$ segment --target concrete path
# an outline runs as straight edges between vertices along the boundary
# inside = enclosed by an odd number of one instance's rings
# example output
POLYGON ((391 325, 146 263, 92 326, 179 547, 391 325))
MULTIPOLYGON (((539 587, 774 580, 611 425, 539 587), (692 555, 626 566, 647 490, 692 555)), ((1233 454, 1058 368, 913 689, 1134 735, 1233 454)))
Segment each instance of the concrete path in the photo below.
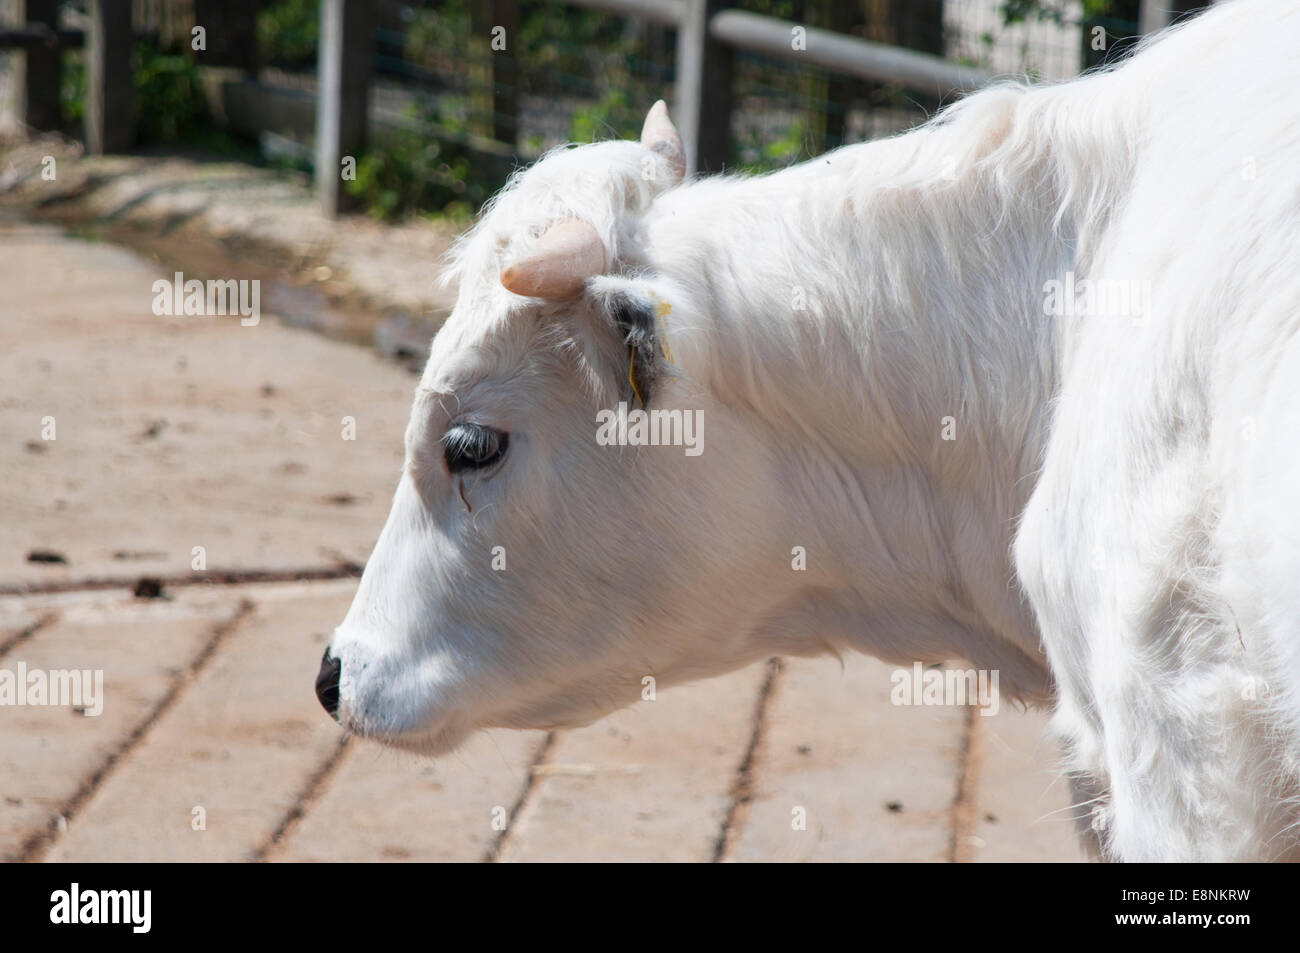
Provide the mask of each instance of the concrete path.
POLYGON ((156 318, 150 308, 157 268, 122 249, 74 240, 49 227, 0 220, 0 629, 0 669, 102 669, 105 702, 97 717, 64 707, 0 707, 0 856, 7 860, 417 861, 656 860, 834 860, 981 861, 1082 859, 1040 714, 975 715, 969 709, 891 706, 889 668, 870 659, 773 661, 724 678, 675 689, 583 729, 556 734, 487 732, 450 757, 428 762, 343 738, 319 708, 311 689, 320 651, 351 600, 355 577, 383 521, 397 472, 413 381, 407 372, 358 348, 281 325, 268 314, 253 328, 230 318, 156 318))

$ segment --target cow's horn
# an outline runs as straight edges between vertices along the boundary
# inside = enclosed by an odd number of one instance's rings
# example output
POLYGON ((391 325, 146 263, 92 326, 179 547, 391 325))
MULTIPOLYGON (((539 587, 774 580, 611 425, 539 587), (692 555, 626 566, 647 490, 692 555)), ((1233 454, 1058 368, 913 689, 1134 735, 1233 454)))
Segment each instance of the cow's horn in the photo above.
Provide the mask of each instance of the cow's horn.
POLYGON ((506 266, 500 274, 501 284, 508 290, 518 295, 556 300, 572 297, 580 292, 587 278, 603 273, 606 266, 604 245, 595 228, 585 221, 570 219, 551 225, 541 236, 531 254, 506 266))
POLYGON ((670 119, 665 102, 659 99, 650 109, 644 122, 640 140, 644 147, 663 156, 668 162, 673 174, 672 184, 680 182, 684 178, 686 167, 686 158, 681 138, 670 119))

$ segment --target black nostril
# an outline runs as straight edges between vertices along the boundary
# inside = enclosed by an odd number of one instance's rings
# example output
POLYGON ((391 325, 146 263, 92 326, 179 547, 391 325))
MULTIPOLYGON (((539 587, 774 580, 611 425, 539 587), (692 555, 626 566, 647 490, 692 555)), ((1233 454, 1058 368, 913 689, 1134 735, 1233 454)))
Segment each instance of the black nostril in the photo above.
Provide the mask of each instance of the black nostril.
POLYGON ((331 717, 337 719, 337 712, 339 704, 339 684, 341 668, 341 661, 332 655, 328 647, 322 658, 321 666, 316 680, 315 687, 317 696, 324 708, 331 717))

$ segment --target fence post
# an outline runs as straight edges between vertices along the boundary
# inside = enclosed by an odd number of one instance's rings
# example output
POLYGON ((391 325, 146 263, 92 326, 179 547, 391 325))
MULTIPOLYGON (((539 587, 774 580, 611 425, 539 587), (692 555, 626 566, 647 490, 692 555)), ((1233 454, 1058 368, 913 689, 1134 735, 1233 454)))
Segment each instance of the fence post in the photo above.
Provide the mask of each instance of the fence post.
POLYGON ((40 47, 29 46, 23 56, 22 67, 16 71, 16 104, 21 111, 18 118, 25 125, 39 131, 58 130, 61 126, 61 55, 54 33, 58 25, 58 0, 15 0, 16 26, 42 24, 50 30, 49 41, 40 47))
POLYGON ((372 9, 369 0, 320 0, 320 36, 318 50, 315 181, 319 201, 325 215, 336 216, 345 203, 341 162, 346 155, 358 159, 365 146, 373 39, 372 9))
POLYGON ((687 173, 720 171, 729 161, 731 133, 730 129, 731 109, 732 52, 729 48, 710 39, 708 29, 710 19, 723 5, 722 0, 684 0, 682 20, 678 30, 677 65, 676 71, 677 93, 676 124, 682 136, 687 155, 687 173))
POLYGON ((470 4, 471 33, 468 58, 470 67, 471 125, 477 134, 509 145, 514 152, 518 147, 518 80, 516 50, 519 20, 517 0, 480 0, 470 4))
POLYGON ((85 133, 88 152, 94 155, 123 151, 134 143, 131 54, 132 36, 131 5, 120 0, 87 0, 90 24, 86 45, 85 133))
MULTIPOLYGON (((205 66, 230 66, 239 68, 250 75, 256 74, 259 65, 256 26, 259 0, 193 0, 193 26, 202 26, 205 31, 206 49, 195 56, 196 61, 205 66)), ((187 33, 184 39, 184 46, 191 46, 191 35, 187 33)))
MULTIPOLYGON (((848 110, 859 82, 845 75, 831 71, 804 69, 802 75, 800 85, 808 116, 808 147, 823 152, 843 145, 846 140, 848 110)), ((855 5, 842 3, 828 6, 825 10, 814 10, 820 16, 808 23, 840 34, 850 34, 859 15, 855 5)))

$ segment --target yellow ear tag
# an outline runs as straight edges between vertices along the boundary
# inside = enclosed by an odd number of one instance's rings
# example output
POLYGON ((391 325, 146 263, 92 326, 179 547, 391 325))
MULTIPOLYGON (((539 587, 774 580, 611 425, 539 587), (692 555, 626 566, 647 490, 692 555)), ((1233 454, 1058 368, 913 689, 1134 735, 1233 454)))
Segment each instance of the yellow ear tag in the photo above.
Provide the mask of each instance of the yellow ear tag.
MULTIPOLYGON (((664 358, 671 363, 676 364, 675 357, 668 340, 665 317, 671 313, 673 307, 665 300, 659 300, 655 306, 655 314, 657 322, 659 340, 664 358)), ((645 401, 636 380, 635 367, 635 361, 636 355, 635 348, 629 346, 629 361, 628 380, 639 403, 644 407, 645 401)))
POLYGON ((635 361, 636 353, 634 347, 629 346, 629 360, 628 381, 631 386, 639 404, 644 407, 646 404, 635 379, 635 361))
POLYGON ((669 343, 665 319, 672 311, 671 304, 665 300, 657 302, 655 310, 656 317, 658 322, 661 350, 665 359, 674 364, 676 363, 674 354, 669 343))

